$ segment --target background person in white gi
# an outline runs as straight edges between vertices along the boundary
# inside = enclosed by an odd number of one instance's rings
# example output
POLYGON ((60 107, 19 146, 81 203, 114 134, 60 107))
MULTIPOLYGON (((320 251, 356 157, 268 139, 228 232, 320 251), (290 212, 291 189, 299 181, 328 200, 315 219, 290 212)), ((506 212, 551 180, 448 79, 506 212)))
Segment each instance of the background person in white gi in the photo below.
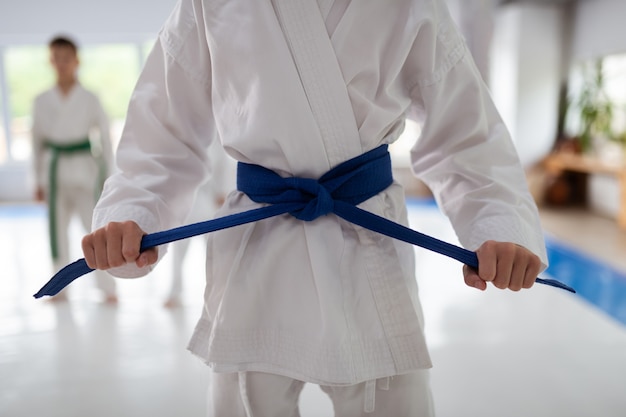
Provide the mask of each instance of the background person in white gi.
MULTIPOLYGON (((34 103, 32 132, 36 189, 35 196, 37 201, 47 200, 51 251, 54 271, 58 270, 69 262, 69 248, 68 231, 72 216, 77 213, 85 229, 90 231, 93 210, 112 161, 112 153, 109 135, 109 123, 98 98, 79 84, 76 73, 79 65, 77 46, 73 41, 65 37, 56 37, 49 42, 50 62, 56 74, 56 85, 38 96, 34 103)), ((98 271, 96 278, 98 287, 103 291, 106 302, 117 302, 115 281, 105 273, 98 271)), ((62 292, 52 300, 65 300, 68 294, 62 292)))
MULTIPOLYGON (((532 286, 539 271, 547 262, 537 211, 526 185, 516 152, 467 49, 442 0, 349 1, 345 0, 181 0, 163 28, 135 89, 117 156, 120 173, 110 177, 94 213, 94 232, 82 239, 85 258, 91 268, 110 269, 119 277, 144 276, 164 250, 139 251, 141 235, 176 226, 183 222, 193 198, 193 189, 205 178, 207 166, 206 146, 218 139, 229 154, 239 161, 263 166, 285 177, 319 178, 334 166, 397 139, 408 116, 422 123, 422 133, 411 152, 413 171, 431 187, 442 210, 449 216, 463 246, 478 252, 480 272, 464 268, 465 283, 483 290, 490 281, 498 288, 518 290, 532 286)), ((307 222, 285 215, 208 234, 206 305, 188 348, 213 367, 208 406, 210 416, 298 416, 298 396, 305 381, 319 384, 332 398, 337 416, 427 416, 433 413, 427 375, 431 363, 425 342, 412 247, 328 215, 307 222)), ((407 225, 405 195, 396 182, 358 207, 407 225)), ((230 193, 218 216, 260 207, 240 191, 230 193)))

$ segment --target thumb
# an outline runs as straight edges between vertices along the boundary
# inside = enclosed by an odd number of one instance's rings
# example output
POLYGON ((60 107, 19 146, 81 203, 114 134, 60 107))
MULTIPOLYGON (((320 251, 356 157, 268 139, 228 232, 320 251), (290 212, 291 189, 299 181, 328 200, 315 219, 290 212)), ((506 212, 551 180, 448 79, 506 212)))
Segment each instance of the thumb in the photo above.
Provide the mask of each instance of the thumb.
POLYGON ((138 268, 142 268, 146 266, 154 264, 158 259, 158 251, 157 247, 152 247, 142 252, 139 256, 135 262, 138 268))
POLYGON ((486 289, 487 285, 485 281, 480 278, 476 270, 464 264, 463 269, 464 278, 466 285, 477 289, 483 291, 486 289))

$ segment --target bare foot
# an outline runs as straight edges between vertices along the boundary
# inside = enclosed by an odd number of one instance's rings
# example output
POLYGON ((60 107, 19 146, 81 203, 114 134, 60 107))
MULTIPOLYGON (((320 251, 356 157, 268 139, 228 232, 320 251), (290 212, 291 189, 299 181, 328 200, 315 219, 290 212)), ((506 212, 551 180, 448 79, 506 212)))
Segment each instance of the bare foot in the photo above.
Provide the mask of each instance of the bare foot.
POLYGON ((166 300, 164 304, 164 307, 170 309, 178 308, 182 306, 182 304, 179 298, 175 297, 171 297, 166 300))
POLYGON ((118 297, 114 294, 109 294, 105 296, 104 301, 105 304, 113 305, 117 305, 119 300, 118 301, 118 297))

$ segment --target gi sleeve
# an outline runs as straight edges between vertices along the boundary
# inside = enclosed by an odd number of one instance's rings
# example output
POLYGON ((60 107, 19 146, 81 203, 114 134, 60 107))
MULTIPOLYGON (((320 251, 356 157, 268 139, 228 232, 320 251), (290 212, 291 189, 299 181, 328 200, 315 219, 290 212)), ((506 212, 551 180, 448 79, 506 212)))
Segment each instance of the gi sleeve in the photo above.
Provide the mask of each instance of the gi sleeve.
POLYGON ((545 268, 548 262, 537 208, 528 190, 524 173, 509 134, 469 53, 464 42, 442 2, 433 0, 433 17, 421 26, 408 58, 414 78, 410 91, 412 102, 411 114, 422 123, 422 133, 411 152, 412 169, 416 175, 426 183, 433 192, 440 208, 449 218, 462 245, 474 251, 486 240, 513 242, 527 248, 540 257, 545 268))
MULTIPOLYGON (((112 221, 134 220, 145 232, 150 233, 181 225, 192 206, 197 187, 206 179, 208 168, 207 148, 216 135, 211 102, 211 64, 205 35, 200 1, 183 0, 179 2, 162 29, 156 43, 147 60, 130 101, 126 122, 116 154, 116 163, 119 170, 106 181, 102 196, 94 212, 94 230, 112 221)), ((138 277, 148 272, 149 268, 138 269, 133 263, 110 271, 113 275, 123 277, 138 277)))

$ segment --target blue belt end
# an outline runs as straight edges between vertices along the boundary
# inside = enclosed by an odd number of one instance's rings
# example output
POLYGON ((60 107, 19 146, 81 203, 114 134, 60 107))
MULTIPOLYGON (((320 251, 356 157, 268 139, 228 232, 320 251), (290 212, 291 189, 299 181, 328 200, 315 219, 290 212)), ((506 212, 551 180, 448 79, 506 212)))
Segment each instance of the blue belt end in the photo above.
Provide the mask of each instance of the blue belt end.
POLYGON ((74 280, 94 270, 88 266, 84 258, 82 258, 66 266, 57 272, 37 293, 32 296, 37 299, 41 298, 44 296, 52 296, 56 295, 74 280))
POLYGON ((575 294, 576 292, 577 291, 573 288, 559 281, 552 279, 538 278, 537 277, 536 282, 546 285, 565 290, 575 294))

